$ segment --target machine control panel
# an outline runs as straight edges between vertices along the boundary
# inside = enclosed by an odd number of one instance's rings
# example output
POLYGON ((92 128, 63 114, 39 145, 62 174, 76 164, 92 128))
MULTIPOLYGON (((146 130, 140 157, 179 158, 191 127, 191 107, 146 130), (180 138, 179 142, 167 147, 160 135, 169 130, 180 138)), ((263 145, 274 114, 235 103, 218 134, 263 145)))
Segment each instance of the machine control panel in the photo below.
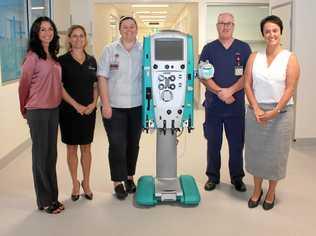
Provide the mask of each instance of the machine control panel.
POLYGON ((177 131, 181 128, 188 128, 189 133, 193 128, 194 80, 194 53, 192 40, 192 36, 176 31, 163 31, 144 38, 143 77, 143 111, 142 115, 143 123, 143 127, 147 130, 153 128, 163 129, 164 133, 167 129, 171 129, 172 132, 177 131))
POLYGON ((186 38, 179 35, 176 37, 161 37, 158 35, 151 38, 152 66, 151 75, 152 79, 153 101, 155 112, 156 123, 158 128, 179 128, 181 124, 183 111, 185 100, 186 78, 187 73, 185 64, 187 60, 186 57, 186 38))

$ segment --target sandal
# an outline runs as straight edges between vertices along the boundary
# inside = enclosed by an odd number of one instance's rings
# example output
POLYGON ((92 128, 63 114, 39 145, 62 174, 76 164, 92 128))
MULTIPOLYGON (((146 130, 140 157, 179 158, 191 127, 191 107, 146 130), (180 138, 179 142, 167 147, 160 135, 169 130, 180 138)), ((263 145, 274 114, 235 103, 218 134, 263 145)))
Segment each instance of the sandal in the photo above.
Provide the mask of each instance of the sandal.
POLYGON ((49 206, 44 208, 43 211, 44 209, 46 213, 51 214, 57 214, 61 213, 61 211, 59 207, 58 208, 56 204, 53 204, 49 206))
POLYGON ((61 211, 65 210, 65 208, 63 204, 60 202, 58 201, 52 204, 61 211))

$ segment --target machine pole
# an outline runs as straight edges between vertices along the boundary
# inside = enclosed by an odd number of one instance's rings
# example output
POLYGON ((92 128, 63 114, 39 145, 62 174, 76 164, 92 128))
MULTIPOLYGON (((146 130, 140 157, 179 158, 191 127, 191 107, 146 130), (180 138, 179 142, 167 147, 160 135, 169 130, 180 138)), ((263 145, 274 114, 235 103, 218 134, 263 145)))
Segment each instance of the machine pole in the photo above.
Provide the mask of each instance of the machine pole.
POLYGON ((173 178, 177 178, 177 153, 176 136, 176 132, 172 132, 171 129, 167 129, 164 134, 163 130, 159 129, 158 131, 157 129, 156 162, 156 176, 158 179, 173 178))

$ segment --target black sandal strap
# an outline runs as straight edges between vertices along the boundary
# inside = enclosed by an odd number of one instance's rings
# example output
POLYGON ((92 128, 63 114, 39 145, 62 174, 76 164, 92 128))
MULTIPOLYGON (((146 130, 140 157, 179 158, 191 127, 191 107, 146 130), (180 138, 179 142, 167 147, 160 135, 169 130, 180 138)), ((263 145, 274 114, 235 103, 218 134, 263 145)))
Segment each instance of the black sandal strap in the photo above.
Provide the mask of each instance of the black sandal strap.
POLYGON ((59 214, 61 212, 60 208, 55 205, 57 204, 53 204, 49 206, 44 209, 46 213, 51 214, 59 214))

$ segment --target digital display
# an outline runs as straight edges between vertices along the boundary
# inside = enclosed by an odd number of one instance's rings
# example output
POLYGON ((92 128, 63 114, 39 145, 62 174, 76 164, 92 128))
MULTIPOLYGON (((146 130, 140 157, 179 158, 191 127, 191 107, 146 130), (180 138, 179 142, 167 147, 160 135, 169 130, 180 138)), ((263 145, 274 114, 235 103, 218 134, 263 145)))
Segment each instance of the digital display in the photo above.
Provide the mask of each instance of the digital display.
POLYGON ((160 39, 156 39, 155 42, 155 60, 168 61, 176 61, 183 60, 183 39, 175 38, 162 38, 160 39))

